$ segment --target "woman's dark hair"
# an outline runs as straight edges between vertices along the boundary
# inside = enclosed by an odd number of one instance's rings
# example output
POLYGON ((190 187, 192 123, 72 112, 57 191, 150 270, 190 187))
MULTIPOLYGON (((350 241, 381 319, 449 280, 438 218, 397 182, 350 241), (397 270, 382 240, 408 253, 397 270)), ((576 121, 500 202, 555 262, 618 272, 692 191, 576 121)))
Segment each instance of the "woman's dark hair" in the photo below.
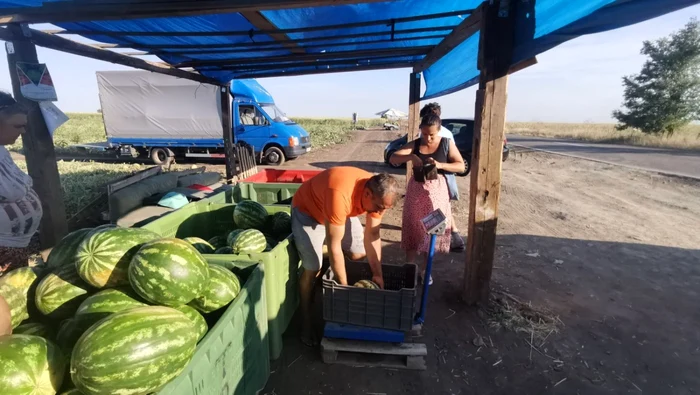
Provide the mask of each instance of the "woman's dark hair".
POLYGON ((27 112, 25 108, 13 98, 10 94, 6 92, 0 91, 0 115, 7 116, 17 114, 26 114, 27 112))
POLYGON ((439 116, 433 113, 431 113, 421 118, 420 128, 432 126, 441 126, 441 120, 439 116))
POLYGON ((421 116, 419 117, 424 117, 432 113, 432 114, 436 114, 437 116, 441 116, 441 106, 436 102, 432 102, 434 103, 429 103, 424 106, 421 110, 419 115, 421 116))

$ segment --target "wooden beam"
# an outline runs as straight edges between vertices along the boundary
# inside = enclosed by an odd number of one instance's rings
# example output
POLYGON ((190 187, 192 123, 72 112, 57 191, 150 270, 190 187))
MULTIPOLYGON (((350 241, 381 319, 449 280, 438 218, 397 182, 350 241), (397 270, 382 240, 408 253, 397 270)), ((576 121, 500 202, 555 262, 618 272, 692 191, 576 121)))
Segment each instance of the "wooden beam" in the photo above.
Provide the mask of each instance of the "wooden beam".
MULTIPOLYGON (((142 51, 120 52, 119 53, 132 56, 155 55, 171 55, 186 56, 206 54, 224 54, 247 53, 265 51, 287 50, 289 48, 282 46, 275 47, 256 47, 225 49, 199 49, 190 51, 176 50, 154 50, 142 51)), ((298 47, 305 50, 314 49, 322 49, 347 46, 361 46, 382 43, 395 43, 409 41, 437 39, 441 39, 445 37, 444 35, 429 35, 416 38, 412 37, 389 39, 391 38, 373 40, 333 43, 306 45, 298 47)))
POLYGON ((17 39, 6 43, 8 66, 15 100, 28 109, 28 119, 27 130, 22 136, 23 143, 28 172, 33 181, 33 187, 39 198, 43 211, 39 232, 40 243, 42 249, 53 247, 68 231, 68 225, 53 141, 41 112, 38 102, 24 98, 21 93, 19 77, 16 70, 16 64, 20 62, 34 64, 39 63, 35 46, 28 40, 22 39, 21 28, 17 26, 10 26, 17 39))
POLYGON ((463 298, 469 304, 484 303, 488 302, 495 249, 501 179, 502 154, 505 128, 508 76, 512 58, 515 26, 514 0, 501 0, 492 2, 483 9, 479 51, 480 82, 476 97, 475 121, 471 167, 467 253, 464 279, 463 298))
POLYGON ((235 140, 233 127, 231 101, 230 86, 220 86, 220 101, 222 117, 222 130, 224 141, 225 158, 226 178, 228 180, 232 180, 235 175, 237 175, 236 166, 237 159, 235 154, 234 145, 235 140))
POLYGON ((425 54, 433 46, 417 46, 406 48, 394 48, 363 50, 330 52, 272 56, 249 58, 239 58, 204 60, 195 60, 183 62, 175 65, 175 67, 196 67, 236 65, 234 66, 260 64, 278 64, 282 62, 315 61, 332 59, 335 60, 380 57, 392 56, 393 57, 416 56, 425 54))
MULTIPOLYGON (((154 31, 150 30, 132 31, 112 31, 96 30, 67 29, 60 33, 62 34, 95 35, 114 37, 118 37, 129 36, 134 37, 138 36, 159 37, 174 37, 190 36, 195 37, 228 36, 243 36, 248 37, 258 35, 267 35, 279 33, 287 34, 315 32, 331 30, 339 30, 382 25, 391 27, 391 25, 435 19, 446 18, 471 14, 473 10, 461 10, 455 11, 390 19, 379 19, 360 22, 340 24, 302 27, 285 29, 265 30, 249 30, 227 31, 222 30, 202 31, 154 31)), ((46 3, 49 4, 59 4, 57 3, 46 3)), ((440 30, 440 28, 435 28, 435 30, 440 30)))
MULTIPOLYGON (((277 26, 273 25, 260 11, 247 11, 240 14, 247 19, 256 29, 263 30, 278 30, 277 26)), ((307 52, 296 43, 290 42, 290 38, 284 33, 272 33, 270 36, 291 52, 297 54, 304 53, 307 52)))
POLYGON ((535 57, 531 57, 533 58, 526 59, 513 65, 510 67, 508 72, 509 74, 513 74, 520 71, 524 69, 535 65, 538 63, 538 59, 535 57))
POLYGON ((111 51, 93 47, 67 39, 24 27, 19 29, 0 28, 0 40, 9 41, 16 39, 26 39, 39 46, 60 51, 139 69, 151 71, 210 84, 219 85, 222 83, 214 79, 195 73, 177 69, 163 63, 150 62, 142 59, 134 58, 111 51), (22 36, 16 35, 23 32, 22 36))
MULTIPOLYGON (((366 58, 357 58, 337 60, 322 60, 311 62, 298 62, 278 64, 273 63, 269 64, 255 65, 233 65, 222 68, 228 71, 241 72, 270 71, 302 67, 320 69, 329 66, 344 66, 381 65, 381 62, 388 63, 401 63, 410 68, 411 62, 397 62, 394 55, 389 56, 366 58)), ((222 70, 218 67, 211 70, 222 70)), ((209 68, 201 68, 201 70, 209 70, 209 68)))
POLYGON ((356 4, 378 2, 388 0, 190 0, 170 1, 148 0, 113 0, 105 1, 83 0, 67 0, 55 2, 45 2, 41 7, 22 7, 5 9, 0 11, 0 24, 19 23, 44 23, 119 20, 166 17, 176 17, 256 11, 356 4))
POLYGON ((349 67, 345 68, 335 68, 327 69, 307 70, 287 72, 281 70, 244 73, 236 75, 235 79, 254 78, 266 78, 291 76, 310 75, 352 72, 379 70, 406 68, 412 67, 412 63, 402 62, 398 62, 394 63, 391 63, 349 67))
MULTIPOLYGON (((409 142, 417 139, 420 135, 419 122, 420 124, 420 99, 421 77, 421 73, 415 71, 415 70, 410 74, 409 87, 409 107, 408 124, 407 139, 409 142)), ((411 162, 407 162, 406 171, 406 182, 408 182, 413 173, 411 162)))
MULTIPOLYGON (((349 39, 364 38, 382 36, 391 36, 391 30, 389 30, 328 36, 324 37, 312 37, 296 39, 285 41, 272 41, 229 43, 205 44, 169 44, 147 45, 137 44, 133 43, 129 44, 111 44, 97 43, 92 45, 99 48, 136 48, 144 50, 151 50, 166 49, 170 50, 189 49, 202 49, 200 50, 215 49, 252 48, 257 48, 279 46, 280 44, 293 43, 299 44, 306 43, 315 43, 345 39, 349 39)), ((408 39, 399 36, 410 34, 448 32, 456 26, 445 26, 438 28, 397 29, 394 33, 394 41, 408 39)), ((54 30, 40 30, 48 34, 73 34, 63 30, 58 31, 54 30)), ((342 45, 349 45, 357 43, 357 41, 351 41, 342 45)), ((422 37, 419 36, 414 39, 419 39, 428 37, 434 38, 430 36, 422 37)), ((438 35, 443 38, 447 33, 442 33, 438 35)))
POLYGON ((428 53, 425 59, 417 64, 417 71, 422 72, 447 54, 464 41, 479 31, 481 25, 482 11, 484 4, 483 4, 464 20, 446 37, 432 50, 428 53))

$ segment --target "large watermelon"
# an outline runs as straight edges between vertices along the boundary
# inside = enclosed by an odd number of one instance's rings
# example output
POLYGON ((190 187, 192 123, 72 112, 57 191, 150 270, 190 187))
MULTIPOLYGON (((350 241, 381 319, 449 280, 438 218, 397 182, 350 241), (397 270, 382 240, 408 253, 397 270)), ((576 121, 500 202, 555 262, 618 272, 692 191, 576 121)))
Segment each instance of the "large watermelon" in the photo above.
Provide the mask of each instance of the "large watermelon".
POLYGON ((133 289, 142 297, 151 303, 169 306, 178 306, 186 304, 203 293, 209 281, 209 275, 208 264, 201 254, 188 243, 182 240, 172 238, 157 240, 144 244, 134 256, 129 267, 129 279, 133 289))
POLYGON ((228 233, 226 237, 226 246, 230 246, 235 238, 242 232, 243 232, 244 229, 235 229, 228 233))
POLYGON ((146 306, 133 291, 130 287, 122 287, 113 289, 105 289, 90 296, 81 303, 76 312, 76 316, 91 316, 95 322, 112 314, 129 308, 146 306))
POLYGON ((278 240, 282 240, 289 236, 292 232, 291 225, 291 216, 286 212, 277 212, 270 217, 270 228, 271 232, 278 240))
POLYGON ((159 306, 149 306, 125 310, 114 314, 96 324, 83 334, 73 349, 70 368, 73 383, 84 395, 113 395, 146 394, 157 391, 182 372, 193 356, 197 342, 198 334, 191 320, 184 313, 171 308, 159 306))
POLYGON ((379 286, 371 280, 367 280, 363 279, 358 281, 354 284, 354 287, 364 288, 373 289, 379 289, 379 286))
POLYGON ((13 334, 19 334, 32 335, 42 337, 46 339, 52 340, 54 337, 54 332, 46 325, 42 323, 34 322, 27 322, 21 324, 13 330, 13 334))
POLYGON ((36 290, 35 301, 36 306, 41 313, 45 315, 49 315, 55 319, 65 318, 73 315, 80 304, 94 290, 80 278, 74 265, 65 265, 58 268, 52 273, 43 278, 39 283, 36 290))
POLYGON ((128 267, 132 257, 142 244, 159 238, 160 236, 153 232, 138 228, 111 228, 94 232, 85 237, 76 254, 76 265, 80 277, 90 284, 97 288, 110 287, 128 284, 128 267))
POLYGON ((0 294, 10 308, 11 324, 13 328, 17 327, 20 323, 29 317, 27 304, 28 304, 27 294, 22 292, 20 289, 13 287, 7 284, 0 284, 0 294))
POLYGON ((51 268, 56 268, 68 264, 74 264, 75 262, 77 249, 85 236, 93 230, 92 228, 82 228, 84 229, 79 229, 72 232, 67 235, 53 247, 47 259, 47 266, 51 268))
POLYGON ((189 243, 202 254, 209 254, 214 253, 215 247, 207 241, 202 239, 198 237, 187 237, 183 239, 183 240, 189 243))
POLYGON ((193 323, 198 333, 198 341, 202 339, 206 334, 208 330, 208 325, 205 319, 202 314, 192 307, 186 305, 174 307, 188 316, 193 323))
POLYGON ((6 395, 54 395, 59 389, 63 381, 66 364, 66 358, 60 350, 50 341, 38 336, 18 334, 0 337, 0 384, 1 394, 6 395))
POLYGON ((72 389, 71 389, 61 393, 60 395, 84 395, 78 389, 74 388, 72 389))
POLYGON ((241 232, 233 238, 230 245, 234 254, 243 254, 258 253, 264 251, 267 245, 267 242, 263 233, 255 229, 248 229, 241 232))
POLYGON ((263 229, 266 223, 268 216, 268 212, 262 204, 251 200, 246 200, 235 204, 233 216, 234 222, 239 229, 263 229))
POLYGON ((7 273, 2 277, 0 279, 0 285, 6 284, 22 290, 28 291, 30 288, 43 273, 43 267, 36 266, 34 267, 23 267, 15 269, 7 273))
POLYGON ((240 292, 241 286, 239 278, 232 272, 220 266, 209 265, 210 281, 203 294, 193 300, 190 305, 203 312, 208 313, 219 309, 229 304, 240 292))

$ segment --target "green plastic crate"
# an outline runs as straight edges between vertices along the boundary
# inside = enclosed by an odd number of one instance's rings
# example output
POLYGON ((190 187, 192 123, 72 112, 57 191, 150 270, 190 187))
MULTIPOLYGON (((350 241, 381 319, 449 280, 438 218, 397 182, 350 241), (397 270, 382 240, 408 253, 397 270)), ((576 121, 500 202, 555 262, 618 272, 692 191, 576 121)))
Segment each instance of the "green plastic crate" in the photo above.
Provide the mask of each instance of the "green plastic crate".
POLYGON ((240 182, 230 189, 212 196, 206 199, 209 203, 237 203, 244 200, 252 200, 264 204, 276 204, 291 205, 292 198, 301 185, 297 183, 262 183, 240 182))
POLYGON ((216 312, 208 315, 207 320, 215 323, 198 345, 194 357, 182 373, 157 393, 164 395, 188 395, 221 394, 250 395, 256 393, 264 388, 270 372, 270 361, 267 356, 269 349, 265 302, 265 294, 263 285, 264 273, 263 268, 255 262, 246 269, 233 269, 245 282, 238 296, 218 318, 216 312))
MULTIPOLYGON (((264 283, 267 305, 268 328, 271 358, 276 359, 282 354, 282 337, 299 305, 298 284, 301 265, 300 259, 291 235, 275 246, 271 251, 254 254, 241 255, 225 254, 204 254, 209 262, 232 268, 237 261, 253 261, 262 263, 265 274, 264 283)), ((233 217, 234 204, 219 204, 202 201, 184 207, 160 218, 143 227, 160 234, 165 237, 174 237, 181 238, 195 236, 206 240, 217 235, 222 235, 234 228, 233 217)), ((290 206, 265 206, 270 214, 282 211, 290 213, 290 206)))

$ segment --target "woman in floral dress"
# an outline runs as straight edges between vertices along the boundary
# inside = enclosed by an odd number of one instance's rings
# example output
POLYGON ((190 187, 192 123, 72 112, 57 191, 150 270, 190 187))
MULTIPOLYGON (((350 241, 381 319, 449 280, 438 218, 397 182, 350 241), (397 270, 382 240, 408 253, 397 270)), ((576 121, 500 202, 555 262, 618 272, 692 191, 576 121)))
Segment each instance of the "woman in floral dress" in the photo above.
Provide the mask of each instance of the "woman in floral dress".
MULTIPOLYGON (((455 144, 454 140, 440 137, 441 118, 434 114, 429 114, 422 118, 420 126, 421 132, 420 138, 408 143, 391 156, 390 162, 395 165, 411 162, 414 169, 421 170, 425 163, 435 165, 438 171, 437 179, 420 182, 411 177, 408 181, 403 211, 401 247, 406 251, 406 262, 414 262, 418 254, 422 256, 421 265, 424 272, 429 246, 429 237, 423 228, 421 220, 433 211, 440 209, 449 219, 450 207, 450 198, 446 180, 444 174, 460 172, 465 168, 464 161, 455 144)), ((451 224, 448 223, 445 234, 437 237, 435 248, 435 253, 449 253, 451 238, 451 224)), ((432 285, 432 277, 428 280, 432 285)))

